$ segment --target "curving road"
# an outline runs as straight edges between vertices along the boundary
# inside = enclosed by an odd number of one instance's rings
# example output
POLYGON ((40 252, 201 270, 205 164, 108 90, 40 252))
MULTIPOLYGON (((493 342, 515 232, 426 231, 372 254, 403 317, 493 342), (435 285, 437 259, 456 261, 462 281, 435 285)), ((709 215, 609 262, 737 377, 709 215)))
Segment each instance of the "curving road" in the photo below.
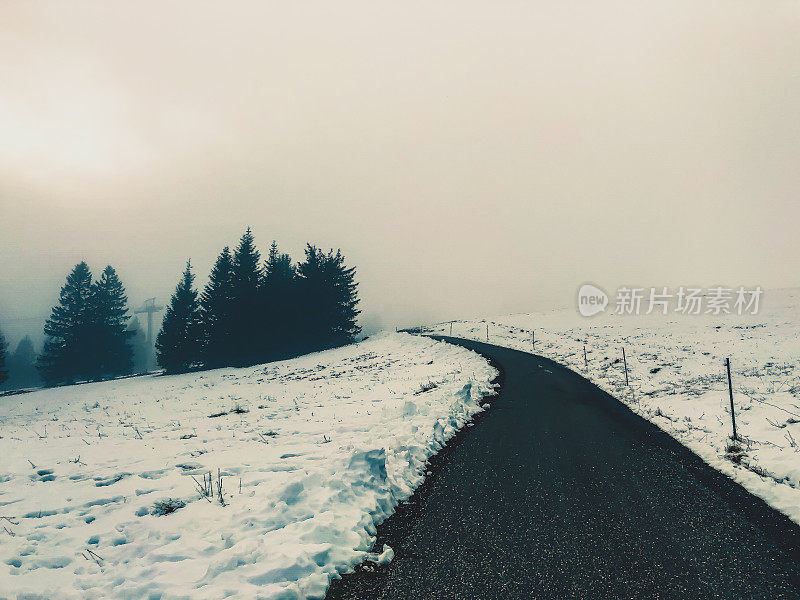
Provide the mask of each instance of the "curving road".
POLYGON ((331 585, 327 599, 369 600, 460 599, 478 600, 547 599, 759 599, 800 598, 800 528, 706 464, 666 434, 575 373, 541 357, 473 341, 439 337, 488 356, 503 372, 502 390, 471 428, 463 429, 431 463, 431 474, 411 499, 378 529, 378 549, 385 542, 395 549, 395 559, 389 566, 361 568, 331 585))

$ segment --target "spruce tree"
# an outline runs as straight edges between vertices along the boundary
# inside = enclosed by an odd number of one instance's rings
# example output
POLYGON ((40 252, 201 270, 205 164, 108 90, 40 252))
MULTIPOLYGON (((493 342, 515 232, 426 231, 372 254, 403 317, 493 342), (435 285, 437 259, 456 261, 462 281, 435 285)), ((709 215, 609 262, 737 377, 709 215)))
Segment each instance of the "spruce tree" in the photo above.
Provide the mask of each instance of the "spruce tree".
POLYGON ((173 373, 186 371, 197 365, 201 359, 201 344, 199 323, 200 313, 197 291, 193 288, 194 276, 191 271, 191 263, 187 260, 187 265, 172 297, 156 341, 157 360, 159 365, 168 373, 173 373))
POLYGON ((360 332, 360 328, 357 323, 357 317, 360 312, 356 307, 359 301, 355 279, 355 268, 345 266, 343 256, 338 249, 335 254, 332 250, 326 254, 311 244, 307 244, 305 261, 297 267, 301 300, 297 305, 300 323, 300 341, 303 351, 317 350, 351 343, 360 332))
POLYGON ((256 248, 253 236, 249 226, 234 252, 232 272, 232 307, 231 314, 232 364, 240 366, 255 364, 264 358, 262 316, 259 304, 261 297, 262 274, 260 264, 260 254, 256 248))
POLYGON ((340 250, 337 250, 335 254, 331 251, 326 257, 326 268, 330 274, 332 289, 331 295, 333 299, 331 308, 332 314, 329 332, 331 343, 335 346, 353 343, 361 331, 357 318, 361 311, 356 308, 359 302, 358 293, 358 284, 355 280, 356 267, 346 267, 345 259, 340 250))
POLYGON ((323 253, 313 245, 307 244, 305 251, 305 259, 297 267, 297 282, 298 300, 294 307, 293 318, 297 324, 295 334, 295 352, 299 354, 319 349, 324 345, 321 332, 325 329, 324 307, 326 303, 322 295, 324 290, 322 265, 323 253))
POLYGON ((37 366, 44 382, 49 385, 91 378, 97 372, 93 365, 94 347, 92 338, 93 326, 91 310, 92 291, 92 277, 88 265, 82 261, 73 268, 60 292, 59 304, 52 309, 52 313, 45 325, 44 332, 47 337, 42 353, 38 359, 37 366))
POLYGON ((226 246, 219 255, 211 272, 208 283, 205 287, 200 299, 201 311, 200 315, 203 333, 203 361, 206 367, 213 368, 230 364, 233 352, 231 323, 233 294, 233 261, 229 248, 226 246))
POLYGON ((1 331, 0 334, 0 387, 8 380, 9 376, 8 370, 6 368, 6 347, 4 339, 1 331))
POLYGON ((295 268, 289 255, 279 251, 277 243, 273 240, 265 265, 262 289, 262 334, 265 344, 265 354, 269 361, 294 355, 296 342, 295 338, 298 321, 296 311, 297 294, 295 268))
POLYGON ((114 269, 109 265, 105 269, 98 281, 93 284, 92 307, 92 315, 94 322, 95 365, 99 376, 116 376, 130 374, 132 369, 132 349, 129 343, 131 335, 127 330, 127 323, 129 319, 125 290, 114 269))

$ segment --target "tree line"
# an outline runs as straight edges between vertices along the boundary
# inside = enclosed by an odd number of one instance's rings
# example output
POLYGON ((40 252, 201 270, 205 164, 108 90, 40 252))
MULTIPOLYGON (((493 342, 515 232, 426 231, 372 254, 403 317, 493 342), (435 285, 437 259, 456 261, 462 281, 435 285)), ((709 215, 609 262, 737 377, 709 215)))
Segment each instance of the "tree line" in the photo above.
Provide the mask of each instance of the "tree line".
MULTIPOLYGON (((219 255, 201 293, 194 286, 195 277, 189 260, 169 304, 156 340, 157 363, 168 373, 226 366, 246 366, 352 343, 361 330, 357 323, 359 301, 354 268, 346 266, 344 257, 339 250, 325 252, 310 244, 306 246, 304 260, 297 264, 273 242, 263 262, 249 227, 232 253, 227 246, 219 255)), ((141 357, 144 337, 135 318, 131 319, 125 289, 114 268, 108 265, 96 281, 86 262, 80 262, 69 274, 44 328, 46 338, 43 349, 36 359, 35 368, 46 385, 98 380, 131 374, 135 368, 147 361, 141 357)), ((9 377, 7 350, 0 332, 0 387, 9 377)), ((25 359, 30 364, 33 346, 29 338, 20 343, 25 359)))
POLYGON ((200 293, 194 286, 194 275, 189 261, 173 294, 156 341, 157 361, 168 372, 179 372, 199 367, 243 366, 276 360, 351 343, 360 332, 357 320, 359 302, 354 268, 346 266, 344 257, 339 250, 326 252, 310 244, 306 246, 304 260, 297 264, 273 242, 263 263, 249 227, 233 251, 228 246, 222 249, 213 267, 207 284, 200 293))
MULTIPOLYGON (((28 334, 18 342, 13 352, 3 342, 3 335, 0 331, 0 391, 9 390, 15 390, 38 387, 42 385, 43 381, 37 368, 38 355, 33 341, 28 334)), ((152 344, 148 344, 145 331, 143 330, 137 317, 133 315, 128 322, 127 329, 130 336, 128 342, 132 347, 133 355, 133 363, 131 374, 151 371, 155 365, 155 358, 153 351, 152 344)))

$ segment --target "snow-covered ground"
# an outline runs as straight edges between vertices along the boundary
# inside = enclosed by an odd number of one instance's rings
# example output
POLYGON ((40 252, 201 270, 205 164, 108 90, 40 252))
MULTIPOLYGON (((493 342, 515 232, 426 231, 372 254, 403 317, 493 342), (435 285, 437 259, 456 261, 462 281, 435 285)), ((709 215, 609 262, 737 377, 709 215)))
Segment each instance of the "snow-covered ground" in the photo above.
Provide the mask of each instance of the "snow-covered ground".
MULTIPOLYGON (((589 318, 581 317, 575 309, 541 313, 508 315, 479 321, 457 321, 452 324, 452 335, 485 341, 488 321, 490 343, 532 352, 535 334, 535 352, 571 368, 627 404, 635 412, 657 424, 711 464, 800 523, 800 341, 800 290, 765 291, 758 315, 622 315, 604 314, 589 318), (730 452, 731 420, 725 357, 731 361, 737 431, 744 440, 741 451, 730 452), (622 352, 625 347, 631 386, 626 386, 622 352), (588 369, 584 359, 585 344, 588 369)), ((450 323, 425 328, 430 332, 450 334, 450 323)))
POLYGON ((481 356, 454 346, 404 334, 383 334, 352 346, 252 368, 219 370, 176 376, 136 378, 52 389, 0 399, 0 597, 50 598, 323 598, 330 579, 365 559, 391 560, 391 549, 372 549, 376 526, 423 480, 426 460, 480 409, 477 401, 489 391, 495 371, 481 356), (211 487, 209 498, 199 491, 211 487))

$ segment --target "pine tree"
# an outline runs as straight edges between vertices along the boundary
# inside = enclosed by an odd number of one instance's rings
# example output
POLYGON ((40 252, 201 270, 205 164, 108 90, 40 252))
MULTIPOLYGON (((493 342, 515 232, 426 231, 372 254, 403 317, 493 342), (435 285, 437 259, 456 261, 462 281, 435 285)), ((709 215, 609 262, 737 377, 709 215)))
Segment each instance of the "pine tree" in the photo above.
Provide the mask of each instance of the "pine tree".
POLYGON ((333 303, 331 308, 332 316, 329 332, 331 343, 335 346, 353 343, 361 331, 357 318, 361 311, 356 308, 359 302, 358 293, 358 284, 355 280, 356 267, 347 267, 341 251, 337 250, 335 254, 331 251, 326 257, 326 266, 330 274, 333 289, 332 293, 333 303))
POLYGON ((273 240, 266 262, 262 287, 261 320, 263 329, 262 334, 265 345, 265 359, 274 360, 291 356, 295 353, 297 321, 296 304, 297 300, 295 268, 288 254, 279 252, 277 243, 273 240))
POLYGON ((187 260, 187 265, 172 297, 156 341, 157 360, 159 365, 168 373, 173 373, 186 371, 197 365, 201 359, 201 345, 199 321, 200 313, 197 291, 193 288, 194 276, 191 271, 191 263, 187 260))
POLYGON ((4 384, 8 380, 9 376, 8 370, 6 368, 6 347, 4 339, 1 331, 0 333, 0 386, 4 384))
POLYGON ((332 250, 326 254, 312 245, 307 244, 305 261, 298 266, 299 287, 302 299, 297 305, 302 314, 297 316, 301 323, 300 343, 303 351, 317 350, 351 343, 360 332, 360 328, 357 323, 357 317, 360 312, 356 307, 359 301, 355 279, 355 268, 345 266, 343 256, 338 249, 335 254, 332 250))
POLYGON ((213 368, 229 364, 233 354, 231 322, 233 295, 233 261, 229 248, 226 246, 219 255, 211 272, 208 283, 205 287, 200 299, 201 313, 201 321, 203 333, 203 360, 206 367, 213 368))
POLYGON ((86 262, 81 262, 73 268, 60 292, 59 304, 52 309, 52 313, 45 325, 44 332, 47 337, 42 353, 38 360, 37 366, 44 382, 49 385, 91 378, 96 371, 93 367, 94 346, 92 339, 93 325, 91 311, 92 287, 92 275, 86 262))
POLYGON ((324 306, 326 302, 322 295, 324 291, 322 261, 324 257, 323 253, 313 245, 307 244, 305 251, 305 259, 297 267, 297 282, 298 300, 294 308, 293 318, 297 325, 295 333, 295 352, 299 354, 308 352, 322 348, 324 344, 321 333, 325 328, 324 306))
POLYGON ((95 365, 99 376, 116 376, 130 374, 132 369, 132 349, 129 342, 131 336, 127 330, 128 315, 127 300, 124 287, 113 268, 109 265, 104 270, 99 280, 93 284, 93 292, 91 304, 94 323, 95 365))
POLYGON ((240 366, 254 364, 263 358, 263 328, 260 307, 262 276, 260 265, 260 254, 256 248, 251 230, 247 228, 234 252, 232 272, 232 286, 231 335, 233 352, 231 356, 232 364, 240 366))

